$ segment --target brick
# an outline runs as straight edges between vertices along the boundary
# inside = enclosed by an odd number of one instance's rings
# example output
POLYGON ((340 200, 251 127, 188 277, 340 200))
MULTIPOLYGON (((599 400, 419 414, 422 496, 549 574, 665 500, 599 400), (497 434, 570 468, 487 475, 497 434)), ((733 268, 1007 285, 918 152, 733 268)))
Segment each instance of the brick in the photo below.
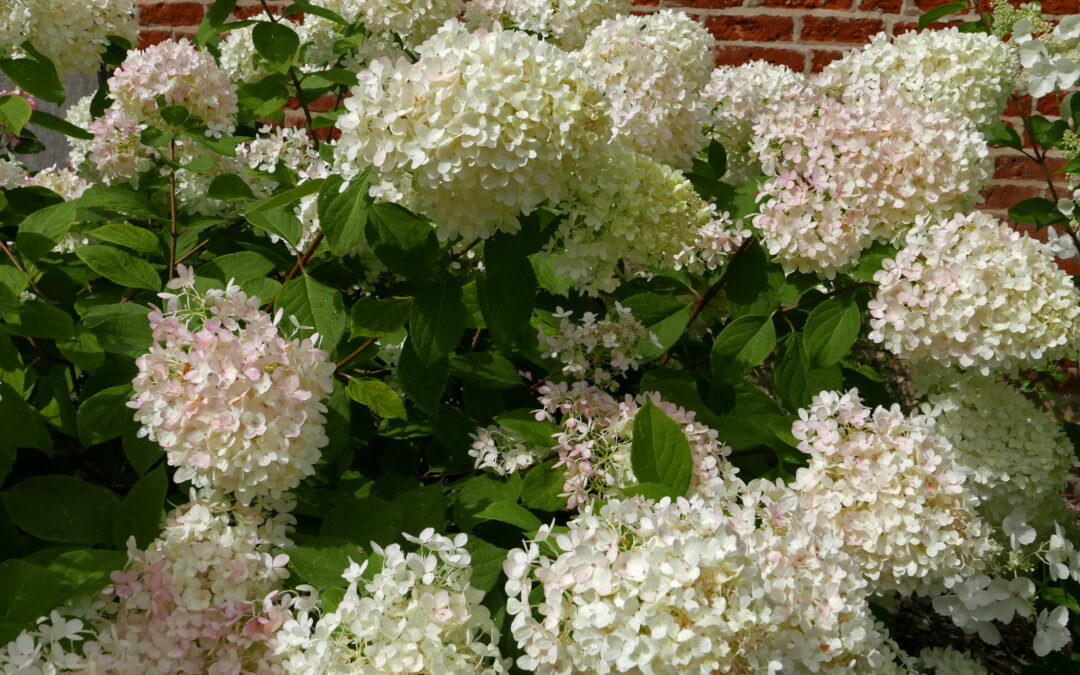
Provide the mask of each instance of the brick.
POLYGON ((851 9, 852 4, 852 0, 763 0, 762 6, 772 8, 797 9, 825 9, 844 10, 851 9))
POLYGON ((1040 196, 1041 192, 1039 188, 1025 185, 1014 185, 1006 183, 996 183, 982 192, 986 200, 980 205, 980 209, 1008 209, 1023 200, 1040 196))
POLYGON ((811 55, 811 72, 818 73, 827 65, 833 61, 842 57, 845 52, 838 50, 814 50, 811 55))
POLYGON ((171 36, 170 31, 164 30, 144 30, 140 32, 139 39, 137 46, 138 49, 144 49, 148 47, 162 42, 168 40, 171 36))
POLYGON ((805 57, 803 53, 795 50, 763 47, 728 45, 720 47, 717 51, 716 60, 716 65, 732 65, 737 66, 753 60, 763 60, 773 64, 786 66, 800 73, 804 70, 805 57))
POLYGON ((920 13, 925 12, 930 10, 950 3, 953 0, 916 0, 915 4, 920 13))
POLYGON ((1065 94, 1062 92, 1053 92, 1037 100, 1036 108, 1041 115, 1060 116, 1060 105, 1065 94))
POLYGON ((793 40, 794 22, 791 17, 771 16, 708 16, 705 21, 705 26, 718 40, 727 41, 783 42, 789 42, 793 40))
POLYGON ((884 29, 884 22, 878 19, 845 19, 830 17, 822 17, 806 16, 804 21, 800 36, 801 41, 817 42, 864 43, 873 35, 884 29))
POLYGON ((1014 117, 1018 117, 1023 114, 1031 114, 1032 110, 1032 98, 1028 95, 1010 96, 1002 116, 1014 117))
POLYGON ((897 14, 901 13, 903 6, 903 0, 862 0, 858 6, 860 11, 877 11, 883 13, 897 14))
POLYGON ((1080 1, 1076 0, 1045 0, 1041 3, 1044 14, 1055 15, 1067 15, 1080 13, 1080 1))
MULTIPOLYGON (((697 9, 725 9, 744 6, 743 0, 668 0, 665 6, 674 7, 685 7, 697 9)), ((649 4, 656 5, 658 0, 650 0, 646 2, 635 0, 635 5, 649 4)))
POLYGON ((140 24, 147 25, 186 26, 198 25, 203 20, 203 5, 196 2, 182 2, 170 3, 159 2, 140 4, 140 24))
MULTIPOLYGON (((994 157, 995 165, 994 178, 998 180, 1022 180, 1041 181, 1045 180, 1045 175, 1042 169, 1037 163, 1022 155, 1016 154, 1011 151, 1002 151, 1002 153, 994 157)), ((1046 161, 1048 168, 1052 174, 1056 174, 1065 166, 1065 160, 1061 158, 1048 157, 1046 161)))

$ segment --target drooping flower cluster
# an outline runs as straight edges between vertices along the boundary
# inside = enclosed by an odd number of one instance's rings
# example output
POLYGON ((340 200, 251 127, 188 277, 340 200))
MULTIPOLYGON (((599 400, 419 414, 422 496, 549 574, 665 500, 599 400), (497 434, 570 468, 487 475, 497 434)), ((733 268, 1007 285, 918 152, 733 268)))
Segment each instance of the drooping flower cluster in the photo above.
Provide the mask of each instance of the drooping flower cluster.
POLYGON ((506 673, 508 665, 502 658, 498 646, 499 632, 482 602, 483 593, 471 586, 470 553, 464 548, 468 537, 460 533, 452 539, 436 534, 430 527, 418 536, 402 535, 408 541, 420 546, 417 551, 405 553, 397 543, 384 548, 374 545, 375 553, 382 558, 381 570, 368 581, 361 577, 369 562, 351 565, 343 575, 349 585, 336 609, 319 617, 314 627, 312 613, 301 611, 284 625, 278 637, 283 672, 343 675, 354 673, 506 673))
POLYGON ((971 120, 979 130, 984 131, 997 121, 1015 87, 1019 64, 1012 48, 996 36, 982 33, 963 33, 953 27, 940 30, 906 32, 891 39, 884 33, 876 34, 869 44, 827 65, 823 71, 819 86, 840 88, 873 86, 895 88, 907 103, 918 108, 942 110, 956 120, 971 120))
POLYGON ((982 665, 966 652, 962 652, 949 648, 940 648, 936 647, 923 649, 913 664, 918 668, 918 672, 928 675, 988 675, 988 671, 982 665))
POLYGON ((733 184, 742 184, 761 173, 761 165, 756 152, 751 150, 755 125, 775 112, 783 101, 808 94, 811 90, 805 76, 785 66, 771 64, 764 61, 752 61, 736 67, 726 66, 715 69, 708 84, 701 91, 702 100, 711 112, 708 122, 708 135, 721 143, 727 152, 728 170, 723 179, 733 184))
POLYGON ((633 7, 631 0, 472 0, 466 6, 466 20, 472 25, 487 26, 497 22, 508 28, 512 28, 536 34, 566 50, 577 50, 583 46, 589 33, 605 20, 630 13, 633 7))
POLYGON ((552 268, 580 291, 593 295, 616 288, 622 278, 652 267, 684 267, 696 271, 715 268, 751 234, 739 221, 733 223, 727 213, 718 213, 715 206, 704 201, 680 172, 639 153, 614 153, 601 163, 596 171, 584 172, 574 180, 570 197, 554 210, 564 215, 549 245, 552 268))
MULTIPOLYGON (((864 582, 831 538, 818 536, 799 515, 788 510, 792 499, 782 504, 768 499, 738 507, 730 517, 720 502, 693 497, 653 502, 639 498, 608 501, 595 512, 583 513, 570 521, 565 532, 554 534, 546 526, 521 549, 511 550, 504 565, 512 634, 524 652, 516 664, 523 669, 546 673, 614 671, 622 672, 763 673, 810 671, 861 672, 884 664, 880 637, 865 603, 864 582)), ((768 496, 785 488, 773 486, 768 496)))
POLYGON ((950 618, 954 624, 969 634, 978 633, 980 639, 989 644, 999 644, 1002 635, 993 622, 1008 624, 1017 616, 1029 618, 1033 615, 1032 600, 1036 592, 1036 587, 1032 580, 1022 575, 1011 579, 989 576, 985 574, 974 574, 960 580, 951 586, 950 593, 934 597, 932 603, 935 611, 950 618))
POLYGON ((617 385, 615 378, 639 367, 638 343, 644 340, 650 340, 659 348, 656 337, 634 318, 630 310, 616 303, 614 309, 614 317, 610 319, 599 319, 593 312, 584 312, 579 323, 570 321, 573 313, 558 307, 554 317, 560 320, 557 334, 549 334, 541 326, 538 330, 538 340, 542 358, 555 358, 563 362, 562 372, 575 380, 587 380, 601 388, 614 389, 617 385))
POLYGON ((718 441, 716 431, 696 422, 694 413, 662 400, 657 394, 643 394, 635 398, 628 395, 621 401, 585 382, 566 383, 544 384, 539 390, 542 409, 537 415, 554 422, 558 416, 560 431, 551 444, 559 459, 555 466, 565 473, 564 496, 568 496, 568 507, 572 509, 615 494, 617 490, 630 487, 637 483, 631 464, 631 454, 635 417, 648 403, 655 406, 678 424, 690 446, 692 475, 687 494, 721 494, 731 490, 725 481, 737 471, 726 459, 731 450, 718 441))
POLYGON ((359 76, 361 81, 345 104, 348 111, 337 120, 342 133, 336 148, 336 170, 349 178, 368 166, 374 168, 382 181, 373 185, 372 196, 401 203, 434 220, 441 239, 487 237, 497 231, 516 231, 518 213, 530 213, 545 201, 557 202, 565 196, 572 172, 592 165, 593 146, 611 132, 602 94, 581 67, 566 53, 525 33, 495 27, 470 34, 460 22, 450 21, 418 49, 419 62, 377 60, 359 76))
POLYGON ((138 30, 134 0, 80 0, 76 2, 57 2, 53 0, 5 0, 0 6, 0 54, 5 52, 13 56, 24 56, 18 46, 29 40, 34 48, 50 59, 61 76, 77 73, 92 73, 97 69, 103 53, 109 45, 109 36, 114 35, 134 44, 137 40, 138 30))
POLYGON ((149 315, 155 344, 136 362, 140 370, 133 383, 136 395, 128 405, 136 409, 135 418, 142 426, 140 433, 159 443, 166 450, 168 462, 177 468, 175 480, 234 493, 244 503, 264 494, 277 499, 311 473, 327 438, 323 430, 325 407, 321 399, 331 392, 333 364, 327 361, 327 354, 315 347, 317 337, 288 341, 279 334, 280 310, 275 318, 259 309, 258 298, 249 298, 236 286, 199 293, 193 288, 194 278, 182 276, 169 285, 179 293, 163 295, 168 301, 164 312, 156 310, 149 315))
POLYGON ((829 278, 853 262, 875 240, 891 240, 901 235, 920 218, 947 216, 971 205, 992 176, 986 142, 969 121, 954 120, 940 111, 912 108, 896 91, 856 87, 845 90, 837 99, 826 95, 791 99, 773 113, 760 119, 753 145, 768 178, 759 188, 760 213, 753 219, 770 253, 777 256, 785 269, 819 273, 829 278))
POLYGON ((798 469, 793 485, 804 507, 817 515, 820 527, 838 538, 877 591, 897 590, 903 593, 936 591, 974 571, 990 545, 987 529, 975 513, 976 499, 965 491, 965 473, 953 458, 953 451, 945 440, 934 435, 933 418, 925 415, 905 416, 898 407, 873 409, 863 405, 856 390, 843 393, 824 391, 813 398, 809 409, 799 410, 800 421, 793 423, 792 433, 800 442, 798 448, 809 455, 809 466, 798 469))
POLYGON ((288 556, 279 552, 288 542, 284 532, 288 517, 267 518, 260 508, 237 508, 234 504, 199 497, 171 514, 161 535, 144 552, 129 543, 127 568, 112 573, 112 584, 83 606, 65 609, 75 618, 66 620, 56 611, 47 623, 40 624, 36 635, 25 631, 0 652, 0 667, 6 672, 148 672, 263 673, 278 669, 273 649, 276 631, 290 615, 290 598, 278 593, 288 556))
POLYGON ((662 10, 645 16, 623 16, 605 21, 592 31, 577 56, 588 72, 602 87, 610 103, 613 122, 613 138, 624 138, 639 152, 678 169, 689 169, 693 158, 706 144, 702 129, 709 112, 699 93, 708 82, 713 68, 712 48, 715 41, 703 26, 684 13, 671 10, 662 10))
POLYGON ((1058 268, 1044 245, 986 214, 978 212, 967 215, 959 214, 943 222, 926 220, 908 233, 905 247, 874 276, 879 285, 876 297, 869 304, 872 330, 868 336, 895 354, 918 360, 932 359, 946 366, 956 364, 963 368, 978 367, 983 373, 1051 362, 1075 351, 1080 333, 1080 295, 1067 274, 1058 268))
POLYGON ((1070 479, 1069 469, 1077 462, 1071 444, 1060 426, 1048 412, 1039 409, 1017 390, 994 378, 973 375, 957 379, 929 397, 930 413, 936 416, 935 433, 952 445, 957 463, 968 473, 967 489, 980 503, 979 511, 988 522, 999 524, 1018 507, 1027 507, 1032 513, 1041 500, 1060 501, 1057 494, 1070 479))

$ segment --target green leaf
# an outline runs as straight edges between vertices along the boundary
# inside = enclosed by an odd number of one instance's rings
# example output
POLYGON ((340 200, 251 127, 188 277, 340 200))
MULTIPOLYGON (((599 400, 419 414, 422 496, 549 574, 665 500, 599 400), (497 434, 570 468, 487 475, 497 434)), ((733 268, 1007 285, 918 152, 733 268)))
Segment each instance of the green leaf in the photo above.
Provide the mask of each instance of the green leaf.
POLYGON ((1060 119, 1052 121, 1040 115, 1033 115, 1027 119, 1029 131, 1032 138, 1036 143, 1044 148, 1061 147, 1063 137, 1065 132, 1069 130, 1068 122, 1060 119))
POLYGON ((245 216, 248 222, 258 229, 262 230, 273 236, 283 239, 296 248, 303 235, 303 225, 296 216, 293 211, 285 206, 280 206, 275 208, 254 213, 250 212, 245 216))
POLYGON ((450 372, 466 381, 494 389, 506 389, 521 386, 521 380, 514 365, 504 357, 497 353, 491 352, 472 352, 464 354, 451 354, 449 364, 450 372))
POLYGON ((739 380, 771 354, 776 347, 776 335, 771 316, 757 315, 739 316, 726 325, 717 337, 712 347, 710 355, 710 367, 714 379, 723 381, 732 382, 739 380))
POLYGON ((14 640, 21 630, 41 616, 45 616, 63 600, 64 589, 57 583, 57 575, 41 566, 17 559, 0 562, 0 578, 4 578, 4 583, 0 585, 0 639, 7 641, 14 640))
POLYGON ((332 175, 327 178, 319 193, 317 204, 320 226, 331 249, 336 255, 343 256, 351 252, 364 238, 364 232, 372 199, 367 195, 371 185, 365 172, 347 183, 339 175, 332 175))
POLYGON ((483 520, 494 520, 515 526, 527 532, 535 532, 544 524, 533 513, 521 505, 508 501, 494 501, 476 514, 476 518, 483 520))
POLYGON ((663 367, 659 367, 648 372, 642 377, 639 387, 642 393, 652 391, 659 393, 663 400, 695 412, 697 421, 713 428, 717 416, 702 399, 693 375, 684 371, 663 367))
POLYGON ((495 501, 514 502, 521 496, 522 480, 518 474, 513 474, 504 481, 487 474, 481 474, 468 479, 464 482, 454 498, 453 517, 455 523, 465 531, 469 531, 482 521, 475 516, 489 505, 495 501))
POLYGON ((1010 124, 1000 121, 995 121, 986 133, 987 144, 1008 147, 1017 150, 1023 150, 1023 141, 1019 133, 1010 124))
POLYGON ((21 134, 23 128, 31 118, 34 109, 23 97, 15 95, 0 96, 0 125, 16 135, 21 134))
POLYGON ((431 278, 433 271, 437 270, 441 254, 433 226, 402 207, 389 203, 376 203, 371 206, 365 231, 365 235, 375 255, 393 271, 410 279, 420 281, 431 278))
POLYGON ((88 328, 104 351, 116 353, 142 352, 147 350, 152 342, 152 334, 147 316, 150 311, 148 307, 132 303, 116 303, 118 304, 95 305, 85 312, 82 319, 82 325, 88 328))
POLYGON ((239 251, 214 258, 201 266, 197 272, 197 276, 211 278, 226 284, 231 280, 237 284, 243 284, 253 279, 259 279, 272 272, 275 264, 262 255, 253 251, 239 251))
POLYGON ((42 256, 47 253, 63 238, 75 220, 76 209, 72 201, 52 205, 30 214, 20 223, 16 241, 17 248, 22 255, 35 262, 42 256))
POLYGON ((89 544, 108 544, 112 542, 112 525, 120 503, 115 494, 105 488, 66 475, 51 475, 29 478, 0 494, 7 512, 16 525, 33 536, 50 541, 89 544))
POLYGON ((401 398, 391 387, 381 380, 354 378, 349 381, 348 394, 354 400, 366 406, 379 417, 405 419, 407 415, 404 404, 401 398))
POLYGON ((125 223, 110 223, 89 232, 89 234, 99 240, 129 248, 142 253, 154 254, 159 251, 159 239, 153 233, 148 230, 125 223))
POLYGON ((143 474, 162 458, 164 451, 159 444, 144 437, 139 437, 138 432, 142 426, 130 417, 125 424, 122 440, 122 448, 125 457, 138 474, 143 474))
POLYGON ((125 549, 128 538, 134 536, 139 549, 145 549, 160 534, 164 516, 163 504, 168 490, 169 480, 163 465, 142 476, 123 499, 117 512, 113 525, 113 538, 115 546, 121 550, 125 549))
POLYGON ((201 22, 194 42, 200 47, 204 47, 209 39, 216 34, 215 29, 225 23, 235 7, 237 0, 215 0, 211 7, 207 9, 201 22))
POLYGON ((494 340, 499 347, 509 354, 516 339, 529 324, 536 295, 537 279, 530 263, 521 236, 501 233, 486 241, 484 256, 485 268, 483 274, 477 277, 477 298, 484 321, 494 340))
POLYGON ((55 575, 54 579, 63 596, 68 599, 75 599, 97 593, 110 583, 110 576, 114 571, 122 569, 127 561, 125 552, 93 549, 66 550, 47 561, 35 560, 34 562, 42 564, 55 575))
POLYGON ((77 414, 77 425, 80 442, 85 446, 89 447, 121 436, 128 418, 132 416, 132 410, 125 405, 131 397, 133 391, 130 385, 124 384, 107 388, 94 394, 80 404, 77 414))
POLYGON ((825 368, 811 368, 807 354, 800 335, 793 333, 781 349, 774 364, 773 373, 774 390, 790 411, 794 411, 807 405, 813 396, 824 390, 836 390, 842 388, 843 384, 842 370, 836 365, 825 368))
POLYGON ((728 310, 735 316, 759 314, 771 314, 777 307, 795 302, 801 294, 801 287, 804 283, 807 288, 816 286, 819 282, 815 274, 802 277, 796 274, 787 275, 779 265, 769 261, 765 251, 756 242, 736 254, 728 264, 728 277, 739 282, 728 284, 725 288, 728 310))
POLYGON ((253 203, 245 210, 245 216, 276 209, 293 203, 305 196, 319 192, 325 180, 320 178, 305 181, 297 186, 253 203))
POLYGON ((74 335, 74 323, 70 315, 60 308, 46 304, 40 298, 32 301, 24 303, 17 312, 5 314, 5 321, 10 332, 18 335, 58 340, 66 340, 74 335))
POLYGON ((190 113, 186 107, 182 105, 175 104, 173 105, 166 105, 159 108, 157 112, 165 123, 171 127, 182 127, 186 121, 190 118, 190 113))
POLYGON ((1063 588, 1056 586, 1048 586, 1041 591, 1041 597, 1054 604, 1067 607, 1071 612, 1080 613, 1080 604, 1075 597, 1063 588))
POLYGON ((469 567, 472 572, 469 584, 473 587, 485 593, 495 588, 503 570, 503 564, 506 560, 509 550, 494 545, 471 534, 466 542, 465 547, 471 558, 469 567))
POLYGON ((344 26, 349 26, 350 22, 331 10, 310 3, 302 0, 296 0, 287 7, 284 14, 289 15, 295 13, 301 13, 311 14, 325 18, 344 26))
POLYGON ((77 257, 84 262, 94 271, 120 286, 158 291, 161 286, 158 274, 149 263, 126 252, 111 246, 101 245, 88 245, 75 250, 77 257))
POLYGON ((329 352, 333 350, 344 335, 347 319, 341 294, 337 291, 306 275, 289 281, 282 286, 277 298, 276 305, 284 311, 285 315, 295 317, 301 325, 314 327, 322 337, 321 348, 329 352))
MULTIPOLYGON (((48 453, 52 451, 52 438, 44 420, 37 411, 30 407, 20 394, 7 382, 0 382, 0 427, 4 430, 0 437, 0 449, 16 450, 22 448, 32 448, 39 449, 48 453)), ((0 460, 0 463, 7 463, 7 460, 0 460)))
POLYGON ((312 546, 300 546, 289 550, 289 568, 304 582, 321 589, 338 587, 345 588, 347 584, 342 575, 350 565, 350 561, 359 563, 367 557, 354 545, 316 547, 312 546))
POLYGON ((920 15, 918 21, 919 29, 922 30, 932 23, 951 14, 964 11, 969 7, 965 0, 957 0, 955 1, 932 9, 920 15))
POLYGON ((685 331, 692 308, 685 303, 666 296, 653 293, 644 293, 631 296, 623 300, 621 304, 630 310, 635 319, 642 323, 650 333, 654 335, 659 343, 658 348, 649 337, 642 339, 636 347, 646 361, 659 357, 676 343, 685 331))
POLYGON ((246 200, 256 198, 249 185, 239 175, 231 173, 225 173, 214 177, 207 189, 207 196, 215 199, 226 200, 246 200))
POLYGON ((22 90, 40 99, 59 105, 63 104, 66 96, 63 85, 54 66, 46 59, 35 59, 22 58, 18 59, 0 59, 0 69, 22 90))
POLYGON ((559 427, 552 422, 545 419, 537 420, 535 412, 527 408, 522 408, 509 411, 494 417, 493 422, 505 428, 522 438, 527 444, 535 446, 539 449, 549 450, 555 445, 554 436, 560 432, 559 427))
POLYGON ((432 284, 426 285, 417 291, 410 311, 409 326, 409 335, 417 354, 425 364, 429 364, 442 360, 454 350, 465 327, 466 309, 462 300, 462 287, 456 279, 447 276, 432 284))
POLYGON ((689 487, 692 476, 691 451, 689 444, 679 424, 672 419, 649 399, 638 411, 633 420, 633 437, 631 449, 631 465, 638 483, 658 483, 669 489, 668 496, 675 497, 684 495, 689 487))
POLYGON ((167 220, 168 216, 161 213, 156 209, 146 196, 127 186, 113 186, 95 185, 82 194, 74 203, 81 208, 97 208, 127 215, 159 220, 167 220))
POLYGON ((374 497, 346 499, 328 513, 320 529, 320 536, 341 538, 366 548, 373 542, 382 545, 387 545, 398 539, 402 531, 404 515, 401 507, 395 503, 374 497))
POLYGON ((300 43, 299 35, 283 23, 265 22, 258 22, 252 30, 252 39, 255 49, 271 69, 280 72, 287 71, 295 59, 300 43))
POLYGON ((564 491, 566 476, 563 471, 553 466, 554 460, 533 467, 526 472, 522 487, 521 500, 528 508, 551 512, 560 511, 566 509, 568 500, 567 496, 560 496, 564 491))
POLYGON ((861 318, 858 306, 851 298, 831 298, 817 305, 809 315, 804 330, 804 342, 811 367, 824 368, 837 364, 848 354, 855 342, 861 329, 861 318))
POLYGON ((407 396, 423 411, 431 415, 435 415, 441 398, 446 386, 448 374, 448 360, 444 359, 431 364, 425 364, 416 353, 411 339, 407 339, 403 345, 396 370, 398 382, 407 396))
POLYGON ((875 242, 871 247, 863 251, 857 265, 846 273, 857 280, 867 283, 874 283, 874 275, 881 270, 884 260, 896 258, 897 248, 889 244, 881 242, 875 242))
POLYGON ((1036 197, 1021 201, 1008 210, 1008 217, 1018 223, 1033 223, 1039 226, 1040 228, 1053 225, 1067 223, 1068 219, 1058 211, 1056 203, 1048 199, 1036 197))
POLYGON ((30 117, 30 123, 61 133, 70 137, 82 140, 91 140, 94 138, 93 134, 69 122, 50 113, 40 110, 34 110, 30 117))
POLYGON ((380 337, 394 333, 408 322, 410 304, 409 300, 392 298, 384 299, 377 299, 371 296, 365 296, 358 299, 353 305, 350 312, 351 340, 360 337, 380 337))

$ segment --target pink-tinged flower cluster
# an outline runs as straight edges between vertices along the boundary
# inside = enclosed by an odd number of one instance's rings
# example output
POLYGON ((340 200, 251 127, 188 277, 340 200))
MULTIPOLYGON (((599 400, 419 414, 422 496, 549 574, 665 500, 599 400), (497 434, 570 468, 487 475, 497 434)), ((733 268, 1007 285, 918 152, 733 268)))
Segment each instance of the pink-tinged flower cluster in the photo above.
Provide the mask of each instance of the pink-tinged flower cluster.
POLYGON ((523 548, 510 551, 504 566, 512 635, 524 653, 517 661, 519 668, 544 673, 597 672, 764 673, 791 672, 866 672, 888 665, 883 640, 867 607, 864 581, 832 537, 816 533, 810 521, 797 512, 797 499, 782 485, 763 484, 750 490, 741 504, 696 497, 654 502, 640 498, 612 501, 575 517, 558 534, 545 526, 523 548))
POLYGON ((809 466, 798 469, 793 486, 804 508, 818 517, 818 527, 838 538, 877 591, 934 592, 977 570, 990 546, 989 531, 975 513, 977 501, 965 488, 965 473, 948 442, 934 435, 932 416, 903 414, 898 406, 872 409, 862 404, 856 389, 843 393, 824 391, 813 398, 810 407, 799 411, 800 420, 793 424, 792 433, 800 442, 798 448, 809 455, 809 466))
POLYGON ((836 98, 826 95, 792 98, 772 113, 759 119, 753 144, 767 179, 759 188, 760 213, 753 221, 768 249, 788 271, 817 272, 828 278, 857 261, 859 254, 874 241, 896 240, 920 218, 948 216, 973 204, 992 175, 989 152, 984 139, 969 121, 956 121, 940 111, 915 108, 894 91, 852 87, 836 98))
POLYGON ((566 196, 573 171, 587 171, 593 164, 594 146, 611 133, 602 92, 570 55, 525 33, 494 28, 469 33, 461 22, 450 21, 418 48, 419 62, 377 60, 359 74, 360 83, 344 103, 348 111, 337 120, 342 133, 335 150, 336 171, 350 178, 369 166, 381 179, 373 185, 371 196, 400 203, 433 219, 441 239, 488 237, 497 231, 517 231, 519 213, 530 213, 546 201, 556 203, 566 196))
POLYGON ((27 177, 26 184, 46 188, 58 194, 66 200, 72 200, 81 196, 84 191, 90 187, 89 183, 72 170, 54 165, 27 177))
POLYGON ((287 518, 266 519, 261 508, 247 509, 206 497, 198 497, 169 516, 162 535, 143 552, 130 541, 126 568, 112 573, 112 584, 86 603, 56 612, 33 633, 25 632, 0 652, 0 665, 5 672, 152 673, 266 673, 281 672, 273 650, 276 630, 290 617, 291 598, 277 591, 288 574, 285 565, 289 557, 279 551, 287 542, 284 531, 287 518))
POLYGON ((663 401, 655 393, 639 395, 636 399, 628 395, 621 401, 585 382, 565 383, 547 383, 539 389, 542 408, 536 415, 554 422, 558 415, 560 430, 551 443, 558 460, 555 466, 565 473, 564 494, 568 499, 568 508, 573 509, 613 495, 620 489, 631 487, 637 483, 631 465, 634 417, 648 399, 680 426, 690 446, 693 472, 688 494, 724 492, 727 488, 725 483, 737 470, 725 459, 731 450, 717 441, 717 432, 695 421, 693 412, 663 401))
POLYGON ((103 116, 92 121, 87 128, 94 136, 86 150, 86 156, 106 184, 118 179, 129 179, 148 169, 152 163, 140 141, 140 134, 147 127, 128 117, 115 106, 106 110, 103 116))
POLYGON ((805 76, 784 66, 757 60, 736 67, 726 66, 715 69, 708 84, 700 92, 707 109, 711 110, 707 131, 708 136, 720 142, 726 150, 728 169, 723 179, 739 186, 763 172, 756 152, 751 150, 755 125, 774 113, 788 99, 812 95, 812 91, 805 76))
POLYGON ((908 233, 905 247, 874 276, 880 287, 868 307, 872 319, 869 337, 893 353, 914 360, 934 360, 945 366, 976 367, 986 375, 993 369, 1007 370, 1052 362, 1076 351, 1080 334, 1080 294, 1067 273, 1059 269, 1046 246, 985 213, 977 212, 942 221, 926 219, 908 233))
POLYGON ((576 50, 583 46, 589 33, 605 20, 628 14, 632 11, 633 7, 631 0, 470 0, 466 6, 465 18, 470 25, 488 26, 494 23, 539 35, 563 49, 576 50))
POLYGON ((235 119, 238 109, 235 87, 209 53, 199 50, 185 39, 165 41, 142 50, 132 51, 108 81, 109 91, 115 106, 126 118, 137 123, 159 121, 157 97, 164 97, 165 105, 184 105, 191 114, 199 117, 212 132, 230 132, 235 126, 235 119))
POLYGON ((656 337, 634 318, 630 310, 616 302, 612 319, 599 319, 593 312, 584 312, 579 323, 570 321, 574 312, 557 308, 554 317, 560 320, 557 334, 548 334, 541 325, 538 329, 538 342, 542 358, 555 358, 563 363, 562 373, 576 380, 587 380, 603 389, 614 389, 618 386, 615 378, 638 369, 641 356, 638 350, 639 342, 647 340, 660 348, 656 337))
POLYGON ((381 569, 368 580, 361 577, 370 560, 360 565, 353 563, 342 575, 349 585, 334 611, 318 616, 303 610, 287 621, 278 634, 277 656, 282 660, 281 672, 303 674, 320 673, 339 675, 358 673, 475 673, 489 675, 507 672, 509 661, 502 658, 498 646, 499 632, 482 602, 484 593, 471 586, 471 556, 465 548, 467 536, 460 532, 453 539, 436 534, 430 527, 417 536, 403 535, 406 540, 419 546, 416 551, 406 553, 397 543, 383 548, 373 544, 374 555, 381 558, 381 569))
POLYGON ((708 83, 714 64, 712 49, 715 41, 702 24, 683 13, 672 10, 662 10, 643 16, 623 16, 605 21, 592 31, 576 56, 595 80, 600 83, 610 104, 614 138, 624 138, 638 151, 658 161, 680 169, 689 169, 693 158, 706 144, 703 128, 709 111, 698 92, 708 83))
POLYGON ((128 406, 136 409, 135 418, 141 425, 140 434, 158 442, 166 450, 168 462, 178 468, 174 479, 235 494, 242 504, 262 495, 278 498, 310 474, 328 440, 323 430, 326 408, 321 400, 331 392, 333 365, 316 345, 317 337, 289 341, 279 334, 280 310, 275 318, 260 309, 258 299, 248 297, 236 286, 199 293, 194 290, 192 277, 184 275, 170 284, 178 293, 165 295, 167 307, 149 314, 155 344, 136 361, 140 370, 133 383, 136 394, 128 406))
POLYGON ((8 52, 12 56, 26 56, 18 46, 28 39, 36 49, 50 59, 61 76, 77 73, 93 73, 101 65, 101 57, 109 45, 109 36, 114 35, 133 43, 137 41, 138 33, 135 3, 131 0, 81 0, 70 2, 59 2, 55 0, 7 0, 0 4, 0 53, 8 52))

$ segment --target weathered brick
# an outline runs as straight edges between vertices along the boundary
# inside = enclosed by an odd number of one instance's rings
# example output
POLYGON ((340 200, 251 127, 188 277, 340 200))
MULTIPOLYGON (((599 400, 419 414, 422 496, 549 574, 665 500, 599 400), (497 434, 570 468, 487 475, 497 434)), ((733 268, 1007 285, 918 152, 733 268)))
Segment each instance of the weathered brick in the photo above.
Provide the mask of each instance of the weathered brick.
POLYGON ((199 2, 180 2, 170 3, 158 2, 156 3, 141 3, 140 8, 140 22, 144 25, 186 26, 197 25, 202 21, 204 8, 199 2))
POLYGON ((137 48, 144 49, 148 47, 159 43, 169 39, 171 35, 170 31, 164 30, 145 30, 140 33, 137 48))
MULTIPOLYGON (((725 9, 744 6, 743 0, 668 0, 666 6, 679 7, 684 7, 698 9, 725 9)), ((635 0, 635 4, 648 4, 639 0, 635 0)), ((656 4, 656 0, 650 0, 650 4, 656 4)))
POLYGON ((811 56, 811 72, 818 73, 829 63, 842 57, 845 52, 838 50, 814 50, 811 56))
POLYGON ((764 16, 710 16, 705 19, 706 28, 719 40, 726 41, 784 42, 789 42, 793 40, 794 22, 791 17, 762 15, 764 16))
POLYGON ((795 50, 763 47, 734 45, 721 46, 717 51, 716 61, 717 65, 740 65, 753 60, 763 60, 773 64, 787 66, 801 73, 804 69, 805 57, 803 53, 795 50))
POLYGON ((862 0, 858 6, 859 10, 864 11, 876 11, 884 13, 897 14, 901 13, 903 6, 903 0, 862 0))
POLYGON ((884 22, 878 19, 847 19, 832 17, 824 17, 806 16, 804 21, 800 36, 801 41, 817 42, 864 43, 873 35, 884 29, 884 22))
POLYGON ((1039 188, 1027 185, 1017 185, 1005 183, 995 183, 981 193, 986 198, 979 208, 988 209, 1007 209, 1019 202, 1033 197, 1042 196, 1039 188))
MULTIPOLYGON (((995 165, 994 178, 998 180, 1029 180, 1040 181, 1045 180, 1045 175, 1041 167, 1029 158, 1009 150, 1004 150, 995 156, 995 165)), ((1052 175, 1057 174, 1065 164, 1065 160, 1061 158, 1047 157, 1046 164, 1052 175)))
POLYGON ((762 6, 772 8, 799 9, 825 9, 844 10, 851 9, 852 4, 852 0, 763 0, 762 6))

